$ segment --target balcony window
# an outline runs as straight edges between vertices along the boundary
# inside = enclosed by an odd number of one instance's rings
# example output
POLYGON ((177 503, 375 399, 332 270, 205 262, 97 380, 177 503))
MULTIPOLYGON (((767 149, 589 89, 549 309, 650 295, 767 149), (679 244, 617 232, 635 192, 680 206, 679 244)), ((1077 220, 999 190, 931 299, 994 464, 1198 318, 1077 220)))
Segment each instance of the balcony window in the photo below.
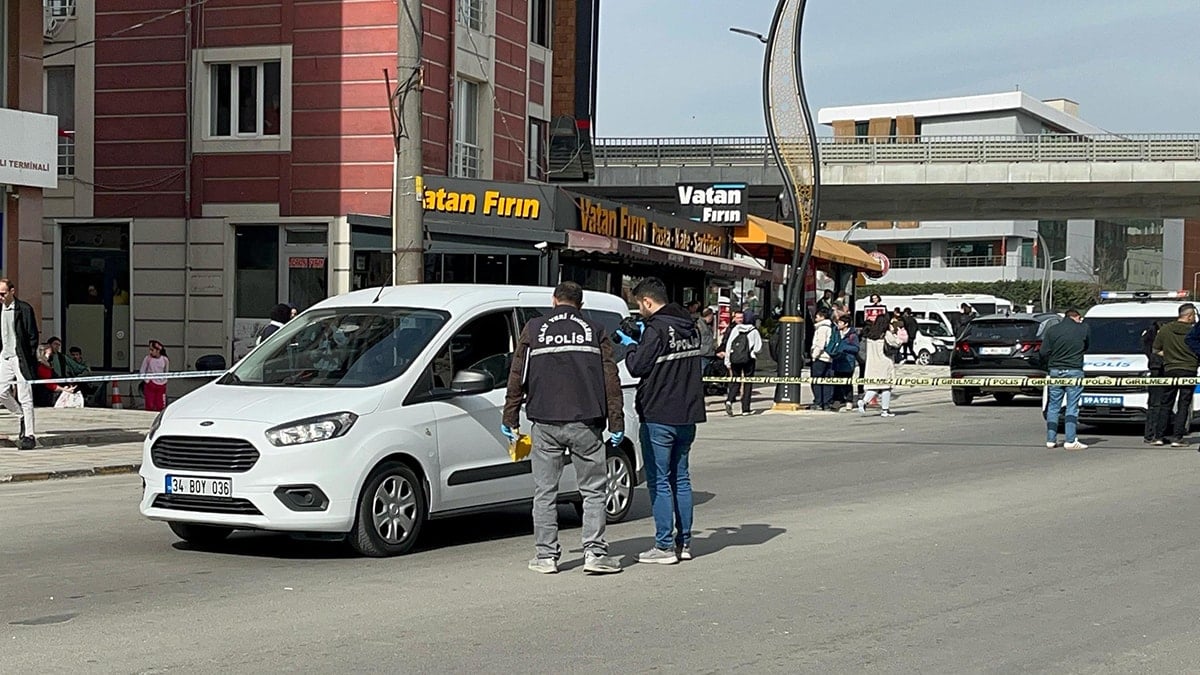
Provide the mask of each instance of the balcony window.
POLYGON ((75 145, 74 138, 75 126, 74 122, 75 112, 75 67, 67 66, 45 68, 45 112, 58 118, 58 175, 64 177, 75 176, 75 145))
POLYGON ((452 167, 453 175, 457 177, 476 178, 481 177, 480 169, 482 150, 479 144, 479 126, 478 122, 479 110, 480 85, 476 82, 459 79, 456 86, 454 159, 452 167))
POLYGON ((258 63, 219 63, 210 65, 210 136, 216 138, 238 137, 251 138, 279 136, 281 132, 281 65, 279 61, 267 61, 258 63))
POLYGON ((529 124, 529 131, 526 148, 527 152, 528 178, 540 181, 545 181, 547 177, 548 157, 548 137, 549 123, 545 121, 531 118, 529 124))
POLYGON ((58 19, 64 19, 74 17, 76 13, 76 6, 75 0, 43 0, 43 6, 49 13, 51 17, 58 19))
POLYGON ((551 0, 530 0, 530 42, 536 45, 547 48, 551 47, 551 0))
POLYGON ((484 4, 483 0, 458 0, 458 23, 472 30, 479 32, 483 32, 484 22, 484 4))

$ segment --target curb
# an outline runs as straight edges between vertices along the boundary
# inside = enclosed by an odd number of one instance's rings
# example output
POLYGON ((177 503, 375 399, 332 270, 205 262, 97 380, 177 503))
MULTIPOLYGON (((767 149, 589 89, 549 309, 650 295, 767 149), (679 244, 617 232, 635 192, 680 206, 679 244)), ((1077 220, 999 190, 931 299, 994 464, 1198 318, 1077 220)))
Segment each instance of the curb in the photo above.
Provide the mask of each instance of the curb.
POLYGON ((117 475, 137 473, 140 469, 141 463, 106 465, 87 468, 17 473, 6 475, 0 475, 0 483, 15 483, 86 477, 117 475))
MULTIPOLYGON (((119 444, 142 442, 146 437, 146 432, 133 430, 101 430, 79 434, 47 434, 37 436, 37 443, 39 448, 55 448, 71 446, 89 446, 119 444)), ((0 438, 0 447, 17 448, 15 437, 4 436, 0 438)))

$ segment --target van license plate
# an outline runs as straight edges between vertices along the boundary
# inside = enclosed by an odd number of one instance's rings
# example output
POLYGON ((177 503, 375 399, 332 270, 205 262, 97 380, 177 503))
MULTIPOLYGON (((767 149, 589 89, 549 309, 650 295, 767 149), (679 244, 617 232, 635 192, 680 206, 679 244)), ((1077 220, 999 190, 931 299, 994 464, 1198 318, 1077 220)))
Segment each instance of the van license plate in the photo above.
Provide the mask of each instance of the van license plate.
POLYGON ((1108 407, 1112 407, 1119 408, 1123 407, 1123 397, 1110 395, 1083 395, 1081 398, 1081 405, 1087 406, 1108 407))
POLYGON ((170 494, 232 498, 232 480, 227 478, 216 478, 166 475, 165 480, 165 493, 170 494))

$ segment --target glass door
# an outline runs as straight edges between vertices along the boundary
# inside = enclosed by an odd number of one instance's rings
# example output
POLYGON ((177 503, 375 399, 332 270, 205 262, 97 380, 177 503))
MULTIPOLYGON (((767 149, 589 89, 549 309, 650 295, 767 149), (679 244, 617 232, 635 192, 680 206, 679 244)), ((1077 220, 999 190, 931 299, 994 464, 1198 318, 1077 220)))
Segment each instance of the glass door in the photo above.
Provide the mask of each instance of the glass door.
POLYGON ((128 227, 125 223, 107 224, 62 224, 60 282, 62 291, 60 300, 64 346, 81 348, 85 359, 94 370, 129 370, 131 358, 131 322, 129 284, 129 248, 128 227))
POLYGON ((235 284, 234 335, 232 349, 233 361, 238 360, 252 349, 259 333, 269 322, 270 309, 280 303, 290 304, 302 311, 325 299, 328 294, 328 227, 322 224, 280 225, 255 225, 237 225, 235 236, 235 284))

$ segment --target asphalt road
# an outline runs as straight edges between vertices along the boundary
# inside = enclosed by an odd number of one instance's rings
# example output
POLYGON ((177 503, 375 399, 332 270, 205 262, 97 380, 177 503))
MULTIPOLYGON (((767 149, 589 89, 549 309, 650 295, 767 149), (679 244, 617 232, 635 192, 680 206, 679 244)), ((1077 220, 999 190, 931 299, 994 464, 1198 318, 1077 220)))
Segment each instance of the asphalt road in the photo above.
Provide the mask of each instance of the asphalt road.
MULTIPOLYGON (((1079 453, 1044 449, 1038 407, 955 407, 943 404, 912 408, 889 420, 846 414, 818 417, 717 418, 703 428, 692 459, 698 493, 696 560, 671 567, 630 565, 620 576, 588 577, 578 568, 578 526, 567 508, 568 571, 547 578, 524 569, 532 550, 530 518, 520 511, 434 523, 420 552, 393 560, 355 559, 338 546, 260 534, 237 535, 221 552, 190 551, 161 526, 136 515, 137 477, 93 478, 0 487, 0 672, 645 672, 1195 672, 1200 661, 1200 549, 1196 452, 1145 447, 1138 436, 1081 435, 1093 448, 1079 453)), ((640 493, 634 520, 609 529, 614 551, 629 560, 652 543, 646 495, 640 493)))

